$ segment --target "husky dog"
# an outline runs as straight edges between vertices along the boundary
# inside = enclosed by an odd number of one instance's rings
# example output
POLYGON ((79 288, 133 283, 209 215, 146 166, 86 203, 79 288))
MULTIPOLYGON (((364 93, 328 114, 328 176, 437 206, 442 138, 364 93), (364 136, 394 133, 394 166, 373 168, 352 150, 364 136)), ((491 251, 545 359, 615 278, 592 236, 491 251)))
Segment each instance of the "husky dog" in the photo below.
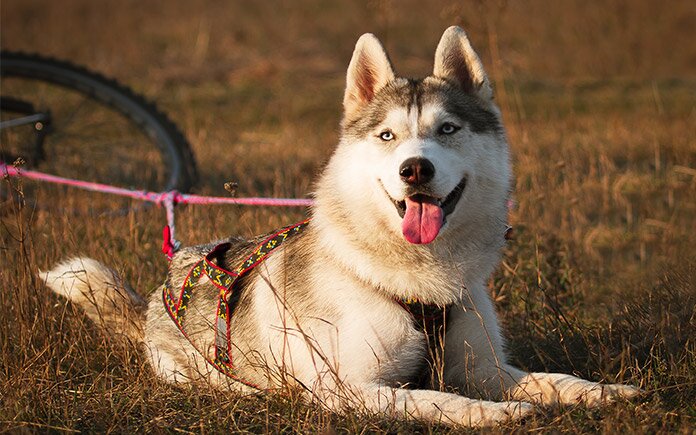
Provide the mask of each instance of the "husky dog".
POLYGON ((194 285, 191 278, 205 257, 222 269, 235 270, 263 240, 229 239, 221 250, 215 244, 183 248, 172 258, 165 286, 165 296, 192 287, 185 318, 178 324, 157 291, 147 305, 111 269, 85 257, 69 260, 43 276, 52 289, 82 307, 114 336, 123 335, 142 342, 155 372, 167 381, 183 383, 205 382, 242 391, 298 386, 329 409, 340 411, 349 408, 476 427, 526 415, 536 404, 597 404, 613 398, 634 396, 640 391, 632 386, 599 384, 564 374, 528 373, 509 365, 498 320, 485 283, 499 261, 506 230, 511 178, 508 144, 488 78, 464 31, 454 26, 445 31, 436 50, 433 74, 419 81, 397 77, 381 44, 372 34, 364 34, 358 41, 348 68, 340 143, 317 182, 310 220, 255 268, 241 274, 232 291, 221 294, 209 272, 194 285), (416 317, 407 305, 408 300, 439 308, 445 325, 435 339, 417 328, 416 317), (211 361, 221 320, 227 340, 231 371, 224 372, 211 361), (215 318, 218 303, 229 309, 215 318))

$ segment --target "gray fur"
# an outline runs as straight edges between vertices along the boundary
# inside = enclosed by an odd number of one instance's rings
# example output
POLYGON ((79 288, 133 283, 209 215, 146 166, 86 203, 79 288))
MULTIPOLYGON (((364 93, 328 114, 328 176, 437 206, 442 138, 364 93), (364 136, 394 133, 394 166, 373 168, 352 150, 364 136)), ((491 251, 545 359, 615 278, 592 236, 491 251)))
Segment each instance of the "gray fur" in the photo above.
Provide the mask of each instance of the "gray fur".
MULTIPOLYGON (((372 100, 359 111, 357 116, 351 119, 345 118, 342 123, 342 130, 344 137, 358 139, 366 136, 383 121, 389 109, 395 107, 408 107, 419 112, 425 103, 441 104, 449 112, 457 116, 469 125, 472 132, 477 133, 503 134, 503 128, 498 115, 485 108, 480 100, 453 83, 434 77, 429 77, 425 79, 409 79, 397 78, 378 91, 372 100)), ((431 132, 421 131, 422 136, 431 132)))

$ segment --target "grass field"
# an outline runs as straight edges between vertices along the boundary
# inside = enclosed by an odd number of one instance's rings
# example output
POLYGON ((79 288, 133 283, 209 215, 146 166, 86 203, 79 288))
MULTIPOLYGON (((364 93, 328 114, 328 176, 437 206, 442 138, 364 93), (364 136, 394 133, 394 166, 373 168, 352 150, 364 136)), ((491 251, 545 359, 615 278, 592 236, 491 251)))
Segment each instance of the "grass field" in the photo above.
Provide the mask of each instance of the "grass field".
MULTIPOLYGON (((513 362, 526 369, 561 371, 596 380, 636 384, 646 391, 641 398, 596 409, 569 407, 539 410, 523 422, 491 429, 496 432, 582 432, 693 433, 696 428, 696 41, 696 10, 690 1, 614 1, 592 4, 583 1, 467 2, 368 1, 361 4, 340 1, 256 2, 176 1, 3 0, 0 12, 0 44, 5 48, 49 54, 80 63, 119 79, 156 101, 176 121, 191 142, 202 175, 196 191, 224 195, 223 182, 237 181, 239 195, 305 197, 337 140, 345 70, 356 38, 368 30, 381 37, 401 75, 428 75, 436 42, 447 25, 458 24, 467 29, 491 76, 507 126, 516 176, 514 209, 510 216, 516 232, 490 285, 509 338, 513 362)), ((39 199, 23 207, 6 199, 0 207, 0 430, 11 432, 314 432, 438 433, 461 430, 356 413, 340 417, 291 396, 234 396, 203 387, 192 389, 159 383, 135 348, 113 345, 78 311, 49 293, 35 272, 78 252, 112 264, 144 295, 156 290, 167 266, 159 250, 163 212, 155 208, 102 218, 68 213, 111 198, 79 191, 11 182, 39 199)), ((176 210, 179 237, 186 245, 233 234, 251 235, 299 220, 305 211, 289 209, 190 206, 176 210)))

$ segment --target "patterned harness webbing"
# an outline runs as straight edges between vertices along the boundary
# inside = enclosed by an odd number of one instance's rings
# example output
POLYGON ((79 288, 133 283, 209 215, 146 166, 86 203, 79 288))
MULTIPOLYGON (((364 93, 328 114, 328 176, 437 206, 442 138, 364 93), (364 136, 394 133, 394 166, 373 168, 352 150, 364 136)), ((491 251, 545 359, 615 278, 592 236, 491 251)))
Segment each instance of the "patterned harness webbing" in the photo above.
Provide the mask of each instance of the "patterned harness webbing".
POLYGON ((163 290, 163 299, 165 308, 174 322, 182 333, 196 349, 212 366, 225 375, 248 386, 259 389, 259 387, 235 375, 231 354, 232 346, 230 334, 230 309, 229 302, 237 280, 259 264, 285 241, 303 230, 308 223, 308 219, 293 225, 283 228, 266 239, 239 265, 235 271, 229 271, 213 263, 213 259, 230 248, 231 243, 223 243, 218 245, 201 260, 192 267, 183 284, 178 298, 174 297, 170 288, 165 286, 163 290), (213 359, 195 345, 185 330, 184 320, 188 304, 191 299, 195 286, 202 274, 206 275, 214 286, 219 289, 219 296, 215 324, 215 350, 213 359))

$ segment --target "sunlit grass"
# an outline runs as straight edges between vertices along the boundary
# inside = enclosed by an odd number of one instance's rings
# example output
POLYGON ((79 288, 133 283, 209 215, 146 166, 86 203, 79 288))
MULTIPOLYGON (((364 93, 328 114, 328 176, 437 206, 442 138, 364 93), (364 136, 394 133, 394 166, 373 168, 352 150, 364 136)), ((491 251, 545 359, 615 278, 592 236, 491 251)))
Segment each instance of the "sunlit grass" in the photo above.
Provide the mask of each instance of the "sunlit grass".
MULTIPOLYGON (((524 368, 575 373, 591 379, 635 384, 647 392, 641 398, 597 409, 573 408, 541 409, 526 421, 496 429, 504 434, 513 431, 690 432, 696 424, 696 251, 696 129, 696 88, 683 21, 688 3, 675 2, 667 12, 648 2, 636 2, 624 27, 610 13, 579 2, 465 5, 444 1, 428 6, 370 2, 360 7, 304 1, 295 6, 252 3, 149 2, 140 8, 118 6, 106 22, 94 2, 3 2, 1 44, 66 56, 118 77, 159 101, 186 134, 193 147, 202 177, 195 191, 226 196, 223 183, 237 181, 239 195, 305 197, 337 141, 344 73, 355 39, 365 30, 383 37, 398 71, 427 75, 439 33, 449 24, 464 24, 493 76, 508 130, 516 180, 511 218, 516 234, 489 286, 506 327, 513 361, 524 368), (72 30, 77 19, 84 33, 72 30), (641 33, 632 20, 645 23, 641 33)), ((80 312, 48 292, 35 273, 70 255, 87 255, 111 264, 143 295, 158 289, 167 267, 160 248, 164 211, 155 207, 103 218, 83 213, 96 206, 110 207, 112 197, 43 185, 30 187, 2 180, 2 191, 33 192, 25 208, 8 199, 0 207, 0 427, 36 431, 60 428, 92 432, 188 431, 193 432, 448 432, 446 427, 357 414, 337 416, 292 395, 239 397, 207 388, 192 389, 159 383, 136 348, 114 346, 80 312)), ((177 208, 177 235, 187 246, 231 235, 251 236, 302 219, 304 210, 221 206, 177 208)))

